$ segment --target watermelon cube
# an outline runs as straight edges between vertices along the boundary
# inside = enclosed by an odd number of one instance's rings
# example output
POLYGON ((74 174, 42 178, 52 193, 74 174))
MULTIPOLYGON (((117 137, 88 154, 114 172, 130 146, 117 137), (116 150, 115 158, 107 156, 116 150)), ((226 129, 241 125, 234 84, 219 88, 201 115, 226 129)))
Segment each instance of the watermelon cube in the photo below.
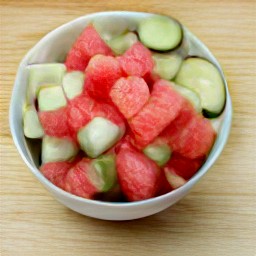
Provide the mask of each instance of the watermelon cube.
POLYGON ((183 102, 183 97, 170 87, 168 82, 164 80, 160 80, 154 84, 152 92, 148 102, 147 103, 138 114, 133 117, 129 122, 130 127, 134 135, 138 145, 143 148, 156 138, 178 115, 181 109, 183 102))
POLYGON ((110 91, 115 82, 122 76, 122 72, 119 64, 116 58, 110 56, 96 55, 90 60, 85 72, 86 76, 85 89, 89 94, 91 96, 97 99, 108 99, 110 91))
POLYGON ((139 112, 148 100, 150 95, 148 87, 144 80, 144 79, 135 76, 131 76, 127 78, 121 78, 118 80, 116 82, 113 86, 110 93, 110 96, 112 100, 122 114, 128 119, 132 117, 139 112))
POLYGON ((98 33, 92 25, 88 25, 77 39, 68 54, 66 59, 65 64, 68 70, 68 71, 77 70, 84 71, 91 57, 92 57, 97 54, 109 55, 113 55, 111 50, 107 44, 103 41, 98 33))
POLYGON ((151 72, 152 71, 154 66, 154 62, 150 50, 145 47, 142 43, 138 42, 134 44, 121 56, 117 58, 119 59, 118 60, 124 73, 130 76, 137 76, 142 77, 146 74, 151 72))
POLYGON ((155 196, 157 189, 158 181, 160 173, 160 169, 152 160, 148 159, 145 155, 140 152, 136 150, 131 148, 121 147, 117 156, 117 161, 116 159, 118 177, 121 188, 123 192, 129 201, 135 201, 147 199, 155 196))

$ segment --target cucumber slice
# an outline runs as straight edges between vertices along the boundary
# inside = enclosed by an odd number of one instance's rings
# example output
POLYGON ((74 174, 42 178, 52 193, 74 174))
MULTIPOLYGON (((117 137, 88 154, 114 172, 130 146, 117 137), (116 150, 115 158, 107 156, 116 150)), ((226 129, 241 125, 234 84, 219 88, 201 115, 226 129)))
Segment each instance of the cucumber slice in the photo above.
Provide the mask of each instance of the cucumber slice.
POLYGON ((63 78, 63 89, 67 98, 70 99, 72 99, 82 93, 84 82, 84 73, 79 71, 73 71, 75 72, 66 73, 63 78))
POLYGON ((92 161, 92 167, 89 172, 89 175, 90 179, 95 186, 102 192, 106 192, 110 190, 117 182, 117 177, 115 160, 115 156, 112 154, 108 155, 105 155, 98 158, 92 161))
POLYGON ((42 142, 42 163, 53 162, 70 160, 72 158, 77 154, 78 150, 78 148, 75 143, 70 140, 65 138, 61 138, 46 136, 44 136, 42 142))
POLYGON ((23 116, 23 125, 24 133, 27 138, 31 138, 34 139, 43 137, 44 133, 43 129, 39 120, 36 109, 32 106, 30 105, 25 108, 23 116))
POLYGON ((175 173, 171 171, 166 168, 165 167, 164 171, 167 179, 169 183, 173 189, 176 189, 182 186, 186 183, 186 180, 180 176, 176 175, 175 173))
POLYGON ((215 117, 219 115, 222 111, 224 107, 225 103, 225 89, 223 81, 219 72, 215 66, 211 63, 203 59, 199 58, 189 58, 184 61, 175 79, 175 82, 190 89, 194 91, 199 95, 204 112, 211 114, 211 117, 215 117))
POLYGON ((61 85, 63 77, 66 71, 66 68, 64 64, 56 63, 50 63, 48 64, 39 64, 31 65, 27 67, 29 71, 28 85, 27 92, 27 104, 33 104, 36 97, 36 94, 38 90, 41 85, 50 84, 57 85, 61 85))
POLYGON ((77 135, 78 139, 80 145, 82 150, 89 156, 93 158, 97 157, 105 151, 110 148, 119 140, 122 135, 119 127, 118 126, 107 119, 100 117, 96 117, 91 121, 84 127, 80 129, 77 135))
POLYGON ((182 61, 182 57, 178 54, 177 53, 167 54, 153 53, 153 58, 155 62, 154 71, 157 74, 162 78, 168 80, 170 80, 174 78, 178 71, 181 65, 182 61))
POLYGON ((40 89, 38 95, 38 102, 39 110, 42 111, 50 111, 55 110, 62 107, 67 105, 67 101, 64 94, 63 90, 61 86, 45 86, 40 89))
POLYGON ((135 43, 138 41, 137 35, 135 33, 129 32, 124 34, 123 34, 119 36, 115 37, 107 42, 107 43, 115 54, 117 55, 121 55, 135 43))
POLYGON ((159 145, 153 144, 151 144, 144 148, 143 153, 149 158, 156 162, 157 165, 161 167, 162 166, 163 166, 167 163, 171 156, 171 151, 170 147, 166 144, 159 145))
POLYGON ((173 89, 174 89, 178 92, 184 97, 191 102, 191 103, 194 107, 197 112, 199 113, 203 112, 202 111, 201 101, 200 98, 196 92, 192 91, 192 90, 182 86, 180 86, 176 84, 172 83, 171 85, 173 89))
POLYGON ((139 37, 142 43, 149 48, 154 50, 163 51, 167 51, 172 49, 179 45, 182 39, 182 30, 180 24, 176 21, 170 18, 164 16, 160 16, 156 15, 157 16, 152 16, 144 19, 139 23, 138 30, 139 37))

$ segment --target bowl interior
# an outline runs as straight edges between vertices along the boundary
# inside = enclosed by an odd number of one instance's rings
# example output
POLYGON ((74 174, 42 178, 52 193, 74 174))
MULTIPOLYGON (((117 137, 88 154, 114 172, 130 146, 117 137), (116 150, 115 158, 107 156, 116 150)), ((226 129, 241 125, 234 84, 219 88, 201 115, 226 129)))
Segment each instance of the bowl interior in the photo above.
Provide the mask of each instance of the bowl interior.
MULTIPOLYGON (((58 62, 63 62, 68 51, 77 37, 86 25, 95 19, 105 21, 109 24, 115 26, 120 23, 127 22, 132 30, 136 28, 136 21, 153 14, 132 12, 103 12, 89 15, 79 18, 64 25, 49 33, 32 48, 20 63, 13 91, 10 108, 10 125, 13 139, 20 154, 34 175, 46 186, 54 187, 60 192, 72 197, 77 197, 69 194, 54 186, 42 175, 38 169, 39 161, 40 144, 36 141, 28 140, 24 137, 22 123, 22 109, 25 101, 28 73, 26 67, 31 64, 58 62), (114 21, 109 23, 109 19, 114 21)), ((205 163, 197 173, 182 187, 169 193, 175 195, 178 191, 189 187, 201 178, 213 164, 223 149, 228 137, 231 125, 232 113, 232 107, 226 81, 221 68, 217 60, 209 50, 199 39, 183 26, 184 35, 181 47, 177 51, 182 50, 187 55, 194 56, 198 56, 206 59, 213 63, 219 70, 225 84, 226 96, 226 104, 223 112, 214 122, 217 128, 217 137, 214 145, 205 163)), ((89 200, 79 198, 81 200, 89 200)))

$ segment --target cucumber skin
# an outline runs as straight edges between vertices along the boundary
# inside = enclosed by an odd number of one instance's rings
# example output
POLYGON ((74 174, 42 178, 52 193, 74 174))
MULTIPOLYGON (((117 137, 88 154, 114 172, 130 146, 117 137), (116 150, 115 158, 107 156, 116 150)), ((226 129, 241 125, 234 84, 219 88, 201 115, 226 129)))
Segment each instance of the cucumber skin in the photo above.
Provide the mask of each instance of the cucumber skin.
POLYGON ((225 107, 225 103, 223 107, 223 108, 220 113, 212 112, 206 109, 203 109, 202 112, 203 116, 209 119, 215 118, 219 116, 223 111, 225 107))

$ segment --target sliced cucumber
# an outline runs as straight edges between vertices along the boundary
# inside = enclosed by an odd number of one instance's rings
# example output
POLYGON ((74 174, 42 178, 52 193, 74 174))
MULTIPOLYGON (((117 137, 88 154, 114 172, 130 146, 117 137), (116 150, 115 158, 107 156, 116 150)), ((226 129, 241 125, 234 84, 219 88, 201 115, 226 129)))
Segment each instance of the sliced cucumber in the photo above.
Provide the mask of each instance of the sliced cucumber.
POLYGON ((92 161, 92 167, 89 172, 89 175, 90 179, 99 190, 99 191, 103 192, 107 192, 108 191, 115 185, 117 181, 117 177, 115 159, 115 155, 113 154, 108 154, 110 155, 105 155, 98 158, 92 161))
POLYGON ((61 86, 45 86, 40 89, 38 95, 38 102, 39 110, 42 111, 50 111, 55 110, 62 107, 67 105, 67 101, 64 94, 63 90, 61 86))
POLYGON ((65 138, 61 138, 46 136, 44 136, 42 142, 42 163, 53 162, 69 160, 77 154, 78 150, 78 148, 75 143, 70 140, 65 138))
POLYGON ((28 66, 29 74, 28 82, 27 95, 27 104, 33 104, 34 101, 36 97, 36 93, 41 85, 49 84, 56 85, 61 85, 63 77, 66 71, 66 68, 64 64, 56 63, 51 63, 47 64, 37 64, 28 66))
POLYGON ((77 137, 82 150, 86 152, 87 155, 93 158, 95 158, 114 145, 118 140, 121 136, 121 132, 119 127, 118 126, 107 119, 100 117, 96 117, 91 121, 84 127, 79 130, 77 137))
POLYGON ((172 83, 171 86, 184 97, 191 102, 191 103, 194 107, 197 112, 199 113, 203 112, 202 111, 201 101, 200 98, 197 93, 183 86, 180 86, 176 84, 172 83))
POLYGON ((179 45, 182 39, 182 30, 180 24, 176 21, 168 17, 155 15, 148 18, 143 19, 139 24, 138 29, 139 38, 144 45, 151 49, 161 51, 167 51, 172 49, 179 45))
POLYGON ((143 153, 148 157, 157 163, 158 166, 163 166, 167 163, 171 156, 171 151, 170 147, 166 144, 158 145, 153 143, 153 144, 148 145, 145 149, 144 147, 143 153))
POLYGON ((225 101, 225 89, 223 81, 219 72, 215 66, 211 63, 203 59, 199 58, 189 58, 184 61, 175 79, 177 83, 190 89, 194 91, 199 95, 201 102, 202 107, 205 112, 212 117, 218 116, 222 111, 224 107, 225 101))
POLYGON ((128 33, 123 34, 113 38, 107 42, 107 43, 115 54, 117 55, 121 55, 122 54, 128 49, 135 43, 138 41, 137 35, 136 34, 132 32, 128 32, 128 33))
POLYGON ((67 98, 70 99, 72 99, 82 93, 84 82, 84 73, 79 71, 73 71, 75 72, 66 73, 63 78, 63 88, 67 98))
POLYGON ((32 106, 30 105, 25 108, 23 116, 23 125, 24 133, 27 138, 31 138, 34 139, 43 137, 44 133, 43 129, 39 120, 36 109, 32 106))
POLYGON ((182 61, 182 57, 178 54, 177 53, 167 54, 153 53, 153 58, 155 62, 154 71, 157 74, 162 78, 168 80, 170 80, 174 78, 178 71, 181 65, 182 61))

